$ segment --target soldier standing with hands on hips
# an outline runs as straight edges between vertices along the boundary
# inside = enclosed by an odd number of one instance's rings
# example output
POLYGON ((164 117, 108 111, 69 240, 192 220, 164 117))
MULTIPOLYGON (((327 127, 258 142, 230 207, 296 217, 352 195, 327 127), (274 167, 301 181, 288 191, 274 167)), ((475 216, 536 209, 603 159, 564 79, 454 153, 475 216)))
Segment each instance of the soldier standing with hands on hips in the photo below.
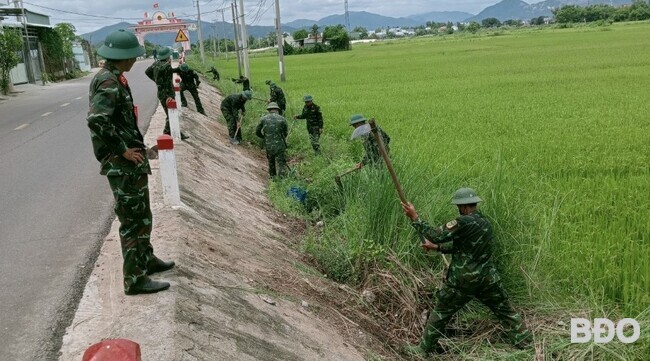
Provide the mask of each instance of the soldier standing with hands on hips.
POLYGON ((457 205, 460 215, 455 219, 443 225, 434 228, 420 218, 412 203, 402 204, 405 215, 413 221, 412 225, 418 234, 425 239, 422 248, 426 251, 432 250, 453 255, 442 288, 438 290, 435 306, 429 316, 420 345, 407 346, 405 351, 412 356, 424 356, 431 353, 444 351, 437 341, 444 336, 445 327, 453 315, 474 297, 489 308, 496 316, 506 331, 511 342, 518 348, 527 348, 532 340, 532 335, 523 323, 521 317, 512 307, 492 259, 492 245, 493 241, 492 226, 488 219, 484 217, 478 209, 477 204, 482 201, 472 188, 459 188, 452 197, 452 204, 457 205))
POLYGON ((148 276, 154 273, 166 271, 174 267, 174 262, 165 262, 155 256, 150 240, 152 224, 148 185, 148 177, 151 173, 143 137, 138 128, 131 91, 124 73, 130 71, 138 56, 144 55, 144 49, 133 34, 122 29, 109 34, 97 53, 106 59, 104 67, 96 74, 91 82, 89 92, 89 109, 87 121, 96 158, 101 164, 100 174, 106 175, 115 199, 114 210, 120 222, 119 230, 123 259, 124 292, 128 295, 158 292, 170 288, 170 283, 151 280, 148 276))

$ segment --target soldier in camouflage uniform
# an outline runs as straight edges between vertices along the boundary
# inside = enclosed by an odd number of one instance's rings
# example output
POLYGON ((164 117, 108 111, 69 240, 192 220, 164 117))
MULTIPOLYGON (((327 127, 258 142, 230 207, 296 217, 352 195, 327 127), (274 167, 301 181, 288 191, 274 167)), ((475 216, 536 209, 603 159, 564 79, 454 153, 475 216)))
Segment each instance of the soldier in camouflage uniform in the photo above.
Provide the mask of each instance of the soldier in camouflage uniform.
POLYGON ((231 78, 231 80, 235 83, 243 84, 242 85, 243 87, 243 91, 249 91, 251 90, 250 86, 250 82, 248 78, 242 75, 242 76, 239 77, 239 79, 231 78))
POLYGON ((256 135, 264 140, 264 145, 267 155, 270 176, 274 177, 278 174, 276 171, 276 160, 279 168, 279 175, 281 178, 285 175, 287 166, 286 155, 286 138, 288 134, 288 128, 285 118, 279 115, 279 105, 271 101, 267 106, 269 114, 261 118, 260 122, 256 129, 256 135))
POLYGON ((306 119, 307 130, 309 134, 312 147, 317 155, 320 153, 319 139, 323 129, 323 117, 319 106, 313 103, 313 97, 310 95, 306 95, 302 98, 305 103, 301 115, 293 115, 293 119, 306 119))
POLYGON ((532 335, 523 323, 520 315, 512 308, 492 259, 492 225, 477 208, 477 204, 482 201, 472 188, 461 188, 455 192, 451 203, 458 206, 460 216, 443 225, 434 228, 424 221, 420 219, 413 205, 401 203, 406 215, 413 221, 412 225, 420 236, 426 238, 422 247, 425 251, 432 250, 453 255, 448 269, 444 286, 437 292, 437 302, 428 319, 421 343, 417 346, 407 346, 407 352, 413 355, 423 355, 441 350, 437 340, 444 335, 445 326, 454 314, 473 298, 482 302, 493 312, 507 332, 512 343, 519 348, 526 348, 532 340, 532 335))
POLYGON ((240 144, 242 139, 240 126, 241 126, 240 122, 243 118, 245 114, 245 103, 252 98, 252 92, 248 90, 240 93, 229 95, 222 102, 220 108, 222 113, 226 120, 231 144, 240 144), (241 118, 239 113, 241 110, 241 118))
POLYGON ((279 114, 283 116, 286 109, 286 101, 285 96, 283 90, 270 80, 268 80, 265 82, 270 88, 270 97, 268 102, 274 102, 280 107, 279 114))
MULTIPOLYGON (((364 150, 365 152, 364 157, 360 163, 357 163, 356 168, 359 169, 368 164, 380 165, 382 157, 379 149, 379 145, 372 134, 369 134, 364 137, 363 144, 364 150)), ((362 114, 355 114, 350 117, 350 126, 354 127, 355 129, 367 123, 367 120, 362 114)), ((377 127, 379 133, 382 138, 385 149, 387 153, 390 153, 389 142, 390 142, 390 138, 381 128, 377 127)))
POLYGON ((101 165, 100 174, 106 175, 115 199, 114 210, 120 222, 120 236, 123 259, 124 292, 128 295, 157 292, 169 288, 169 283, 153 281, 147 275, 168 270, 174 266, 174 262, 164 262, 155 256, 150 241, 150 235, 152 227, 152 214, 150 209, 148 185, 148 176, 151 172, 142 135, 139 131, 130 88, 123 73, 129 71, 135 62, 144 52, 135 35, 120 29, 108 35, 103 46, 98 50, 98 54, 106 59, 104 67, 96 74, 91 82, 89 92, 89 110, 87 120, 95 155, 101 165))
MULTIPOLYGON (((173 73, 178 73, 181 71, 177 68, 172 68, 171 63, 171 50, 165 47, 158 52, 158 60, 145 70, 145 74, 157 84, 157 96, 164 110, 167 117, 164 130, 164 134, 170 134, 169 120, 168 115, 167 100, 176 98, 173 85, 173 73)), ((181 139, 185 139, 190 138, 181 131, 181 139)))
POLYGON ((201 103, 197 89, 201 83, 199 77, 194 70, 193 70, 185 63, 179 66, 180 71, 179 75, 181 79, 181 87, 180 92, 181 102, 183 107, 187 107, 187 101, 184 95, 184 91, 188 90, 194 99, 197 110, 200 114, 206 115, 201 103))
POLYGON ((217 69, 213 66, 211 66, 210 70, 206 71, 209 73, 212 73, 213 75, 213 80, 215 80, 219 81, 220 79, 220 75, 217 69))

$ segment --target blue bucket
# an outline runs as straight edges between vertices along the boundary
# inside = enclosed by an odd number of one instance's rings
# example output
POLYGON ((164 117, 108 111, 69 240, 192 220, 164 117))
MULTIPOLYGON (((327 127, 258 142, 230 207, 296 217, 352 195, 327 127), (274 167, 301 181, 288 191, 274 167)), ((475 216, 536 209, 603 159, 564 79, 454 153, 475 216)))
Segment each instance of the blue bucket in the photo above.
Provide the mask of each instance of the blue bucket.
POLYGON ((290 188, 287 192, 287 196, 294 199, 304 205, 306 201, 307 191, 300 187, 295 186, 290 188))

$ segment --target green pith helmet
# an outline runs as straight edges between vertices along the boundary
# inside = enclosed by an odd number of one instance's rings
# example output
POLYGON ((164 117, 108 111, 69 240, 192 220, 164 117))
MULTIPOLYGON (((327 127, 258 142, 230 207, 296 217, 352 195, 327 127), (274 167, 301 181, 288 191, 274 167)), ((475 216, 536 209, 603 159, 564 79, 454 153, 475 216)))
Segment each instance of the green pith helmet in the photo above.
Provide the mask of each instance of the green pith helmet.
POLYGON ((306 102, 313 101, 313 97, 310 95, 306 95, 303 97, 303 101, 306 102))
POLYGON ((269 85, 273 82, 270 80, 266 80, 265 83, 267 85, 269 85))
POLYGON ((367 120, 363 115, 359 114, 355 114, 350 117, 350 124, 351 126, 358 123, 366 122, 367 120))
POLYGON ((277 103, 273 102, 271 102, 267 105, 266 109, 268 110, 275 109, 279 110, 280 108, 277 103))
POLYGON ((241 93, 241 94, 249 100, 252 99, 252 92, 250 90, 246 90, 241 93))
POLYGON ((179 68, 182 71, 188 71, 190 70, 189 65, 188 65, 185 63, 184 63, 180 65, 179 68))
POLYGON ((475 204, 483 201, 478 196, 476 191, 471 188, 459 188, 454 194, 452 198, 452 204, 458 205, 471 204, 475 204))
POLYGON ((98 49, 97 54, 106 59, 117 60, 122 60, 136 58, 143 55, 145 52, 144 47, 141 46, 137 38, 134 34, 123 29, 119 29, 108 34, 102 46, 98 49))
POLYGON ((157 58, 159 60, 167 60, 171 55, 171 51, 169 48, 165 47, 158 51, 157 58))

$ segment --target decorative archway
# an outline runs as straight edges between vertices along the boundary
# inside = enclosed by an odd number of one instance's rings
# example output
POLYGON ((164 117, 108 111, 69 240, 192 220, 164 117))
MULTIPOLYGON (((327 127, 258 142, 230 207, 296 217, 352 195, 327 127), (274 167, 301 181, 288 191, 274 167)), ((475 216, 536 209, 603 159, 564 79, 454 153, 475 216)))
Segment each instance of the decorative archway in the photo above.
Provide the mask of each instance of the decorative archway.
POLYGON ((175 17, 173 11, 168 15, 161 11, 155 11, 151 17, 149 17, 147 12, 144 13, 144 19, 138 22, 138 25, 130 27, 134 29, 134 31, 136 36, 141 45, 144 45, 144 37, 150 33, 159 33, 172 32, 177 34, 179 31, 183 31, 188 41, 180 42, 183 51, 189 50, 191 48, 189 39, 188 24, 183 22, 182 20, 175 17))

